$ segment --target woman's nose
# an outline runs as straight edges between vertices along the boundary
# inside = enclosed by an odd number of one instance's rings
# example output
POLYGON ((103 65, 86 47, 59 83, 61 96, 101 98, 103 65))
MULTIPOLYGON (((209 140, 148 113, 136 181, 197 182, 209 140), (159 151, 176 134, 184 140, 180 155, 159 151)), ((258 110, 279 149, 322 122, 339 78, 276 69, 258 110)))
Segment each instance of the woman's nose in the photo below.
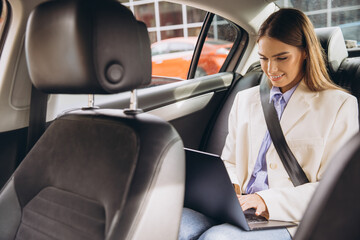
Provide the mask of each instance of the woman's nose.
POLYGON ((278 69, 277 66, 277 64, 273 61, 268 61, 268 73, 276 73, 278 69))

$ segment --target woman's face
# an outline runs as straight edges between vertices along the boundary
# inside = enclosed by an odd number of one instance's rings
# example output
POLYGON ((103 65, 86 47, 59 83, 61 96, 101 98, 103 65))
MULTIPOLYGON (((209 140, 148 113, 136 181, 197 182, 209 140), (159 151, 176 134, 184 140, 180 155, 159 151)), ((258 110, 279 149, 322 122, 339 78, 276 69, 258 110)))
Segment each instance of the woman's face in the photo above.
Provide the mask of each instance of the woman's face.
POLYGON ((262 69, 266 74, 270 80, 273 86, 279 87, 283 93, 290 89, 294 86, 302 79, 303 75, 303 68, 304 60, 306 57, 305 51, 302 50, 297 47, 284 43, 276 39, 265 36, 260 38, 258 42, 260 59, 262 69))

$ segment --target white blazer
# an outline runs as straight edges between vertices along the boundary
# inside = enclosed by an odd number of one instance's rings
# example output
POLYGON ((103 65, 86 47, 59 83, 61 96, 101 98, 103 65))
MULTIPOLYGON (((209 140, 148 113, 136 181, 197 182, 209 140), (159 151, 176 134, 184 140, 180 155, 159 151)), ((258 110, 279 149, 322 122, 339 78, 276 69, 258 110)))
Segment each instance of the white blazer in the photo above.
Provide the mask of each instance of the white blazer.
MULTIPOLYGON (((288 144, 293 153, 309 179, 310 183, 294 187, 273 145, 271 145, 266 155, 269 189, 257 193, 262 197, 268 208, 270 219, 296 222, 300 221, 316 187, 323 174, 332 155, 359 130, 358 109, 357 99, 353 96, 340 90, 326 90, 319 92, 311 92, 302 81, 290 99, 283 113, 280 123, 288 144)), ((267 129, 260 101, 259 86, 257 86, 238 93, 234 101, 229 117, 229 131, 222 154, 223 159, 233 183, 239 184, 242 192, 244 192, 252 174, 259 150, 267 129)), ((294 228, 288 230, 293 234, 295 230, 294 228)))

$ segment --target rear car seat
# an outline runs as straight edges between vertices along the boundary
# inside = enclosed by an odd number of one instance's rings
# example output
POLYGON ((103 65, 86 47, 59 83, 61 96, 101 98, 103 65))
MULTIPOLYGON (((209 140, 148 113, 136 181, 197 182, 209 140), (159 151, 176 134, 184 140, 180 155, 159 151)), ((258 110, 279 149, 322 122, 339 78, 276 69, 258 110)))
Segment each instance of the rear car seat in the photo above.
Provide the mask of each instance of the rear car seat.
POLYGON ((348 54, 342 33, 340 27, 332 27, 328 28, 320 28, 315 30, 318 37, 327 57, 327 62, 329 73, 333 81, 340 86, 347 90, 357 98, 359 103, 360 93, 360 58, 348 58, 348 54))

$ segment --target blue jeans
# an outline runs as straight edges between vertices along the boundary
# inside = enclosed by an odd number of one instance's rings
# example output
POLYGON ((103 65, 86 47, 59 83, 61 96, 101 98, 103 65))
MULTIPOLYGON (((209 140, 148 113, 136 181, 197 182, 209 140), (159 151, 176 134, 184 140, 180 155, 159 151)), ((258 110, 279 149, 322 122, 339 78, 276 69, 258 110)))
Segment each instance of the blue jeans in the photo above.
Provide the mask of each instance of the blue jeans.
POLYGON ((291 237, 289 233, 286 228, 278 229, 261 230, 251 231, 246 231, 232 225, 225 223, 220 223, 200 213, 188 208, 184 208, 183 210, 180 229, 179 234, 179 240, 192 240, 196 239, 203 240, 232 240, 236 239, 247 240, 291 240, 291 237))

